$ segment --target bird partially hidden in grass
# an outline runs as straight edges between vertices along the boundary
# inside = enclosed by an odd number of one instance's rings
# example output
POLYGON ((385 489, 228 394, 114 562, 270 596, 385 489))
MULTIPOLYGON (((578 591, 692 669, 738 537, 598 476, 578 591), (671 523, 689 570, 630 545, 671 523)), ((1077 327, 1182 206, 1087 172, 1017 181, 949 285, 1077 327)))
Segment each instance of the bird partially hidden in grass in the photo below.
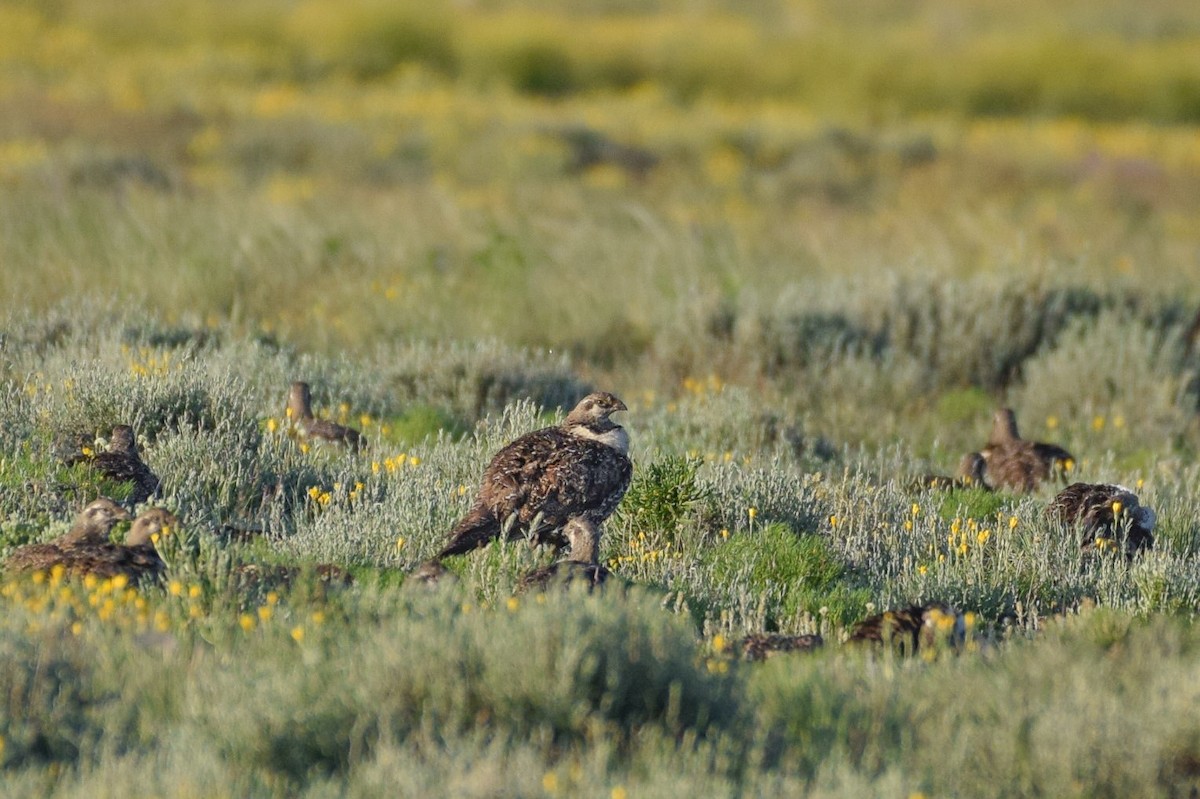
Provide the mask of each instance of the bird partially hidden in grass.
POLYGON ((939 602, 932 602, 924 605, 912 605, 906 608, 891 610, 866 618, 855 625, 846 641, 847 644, 881 644, 901 655, 914 655, 922 648, 931 648, 942 642, 955 651, 961 649, 966 637, 966 626, 964 616, 949 606, 939 602))
POLYGON ((814 652, 824 646, 824 640, 820 634, 789 635, 765 633, 747 635, 735 646, 745 660, 762 661, 781 654, 814 652))
POLYGON ((150 508, 137 516, 123 544, 117 544, 107 540, 78 547, 63 563, 68 573, 74 575, 91 575, 101 578, 123 576, 132 584, 159 579, 167 567, 156 549, 156 543, 178 529, 179 521, 175 515, 162 508, 150 508))
POLYGON ((940 474, 923 474, 914 481, 913 486, 916 490, 926 489, 949 490, 976 489, 987 491, 993 490, 987 483, 986 478, 987 461, 981 452, 974 452, 964 455, 960 461, 957 473, 953 477, 940 474))
POLYGON ((108 479, 119 482, 127 482, 132 484, 131 492, 125 501, 131 509, 150 499, 158 496, 161 490, 161 482, 141 457, 134 430, 131 426, 122 424, 114 426, 106 451, 92 454, 84 444, 81 436, 76 436, 70 452, 65 452, 63 442, 59 443, 60 456, 67 465, 85 463, 108 479))
POLYGON ((356 429, 314 416, 311 406, 311 389, 308 383, 298 380, 291 385, 286 411, 286 415, 297 432, 304 438, 344 445, 357 449, 366 445, 366 440, 356 429))
POLYGON ((1123 551, 1127 558, 1132 558, 1140 551, 1152 548, 1154 540, 1153 531, 1156 521, 1156 515, 1153 509, 1141 505, 1135 493, 1127 487, 1108 484, 1092 484, 1077 482, 1062 490, 1047 507, 1046 516, 1068 527, 1079 529, 1081 547, 1086 549, 1123 551))
POLYGON ((130 519, 130 513, 109 498, 99 498, 88 505, 77 515, 67 533, 49 542, 27 545, 14 550, 5 561, 4 568, 9 571, 46 571, 57 563, 61 563, 82 548, 106 542, 112 529, 118 522, 130 519))
POLYGON ((1034 491, 1042 481, 1053 479, 1065 484, 1067 474, 1074 469, 1075 459, 1068 451, 1058 445, 1024 440, 1020 437, 1014 411, 1008 408, 1002 408, 995 413, 992 431, 982 453, 986 461, 986 478, 990 487, 1024 493, 1034 491))
POLYGON ((323 586, 343 587, 352 585, 354 581, 353 575, 344 568, 334 564, 322 563, 310 567, 282 564, 241 563, 233 570, 233 580, 239 591, 286 589, 291 587, 294 582, 307 574, 311 574, 317 583, 323 586))
MULTIPOLYGON (((632 468, 628 453, 628 433, 610 417, 614 413, 627 410, 625 403, 610 393, 595 392, 583 398, 559 425, 524 434, 500 450, 487 466, 478 495, 468 513, 452 530, 447 545, 432 559, 437 562, 450 555, 466 553, 503 536, 510 540, 525 538, 534 544, 550 544, 559 549, 573 541, 570 561, 595 565, 602 523, 614 511, 629 486, 632 468)), ((434 573, 434 569, 427 564, 420 571, 434 573)))
POLYGON ((545 590, 556 584, 565 587, 576 585, 585 585, 589 591, 605 585, 613 576, 609 569, 599 563, 596 549, 598 541, 589 525, 572 520, 564 527, 570 550, 569 558, 538 568, 527 574, 517 583, 514 593, 519 594, 534 590, 545 590))

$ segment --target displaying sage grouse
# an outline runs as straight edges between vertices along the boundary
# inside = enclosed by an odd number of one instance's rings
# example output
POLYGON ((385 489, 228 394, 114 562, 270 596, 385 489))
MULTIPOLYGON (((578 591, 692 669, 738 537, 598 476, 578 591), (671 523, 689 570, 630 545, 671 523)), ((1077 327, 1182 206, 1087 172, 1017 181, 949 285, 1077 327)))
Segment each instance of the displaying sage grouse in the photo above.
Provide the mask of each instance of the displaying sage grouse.
POLYGON ((923 605, 913 605, 903 609, 891 610, 867 618, 855 625, 846 643, 879 643, 892 647, 899 655, 914 655, 923 647, 930 647, 940 639, 946 641, 955 650, 959 649, 965 641, 966 628, 963 616, 951 607, 939 602, 933 602, 923 605))
POLYGON ((125 501, 130 509, 159 495, 162 483, 141 458, 133 428, 122 424, 114 427, 106 451, 90 455, 80 453, 77 457, 67 460, 68 464, 83 461, 110 480, 132 483, 132 491, 125 501))
POLYGON ((738 645, 743 659, 754 661, 761 661, 780 654, 789 653, 806 653, 815 651, 824 646, 824 639, 819 634, 791 635, 759 633, 746 636, 738 645))
POLYGON ((347 445, 353 448, 365 446, 366 442, 358 430, 330 421, 314 417, 311 407, 311 389, 307 382, 297 381, 291 385, 286 413, 291 423, 303 437, 347 445))
POLYGON ((67 533, 49 542, 24 546, 13 551, 5 561, 5 569, 12 571, 45 571, 71 557, 80 548, 107 542, 111 530, 120 521, 132 518, 126 510, 108 498, 100 498, 87 505, 76 517, 67 533))
POLYGON ((982 452, 974 452, 964 455, 960 461, 957 473, 954 477, 937 474, 926 474, 921 476, 914 481, 913 488, 920 489, 958 490, 963 489, 981 489, 987 491, 992 490, 986 481, 987 462, 982 452))
POLYGON ((499 451, 487 467, 476 500, 466 516, 452 530, 448 544, 436 555, 435 560, 481 547, 504 534, 510 540, 524 537, 537 544, 549 543, 560 548, 571 538, 589 551, 572 553, 571 560, 595 562, 601 525, 615 509, 629 486, 632 468, 628 453, 629 441, 627 432, 610 418, 615 412, 628 410, 625 404, 611 393, 596 392, 583 398, 560 424, 523 435, 499 451))
POLYGON ((1152 509, 1141 505, 1137 496, 1130 489, 1119 485, 1078 483, 1067 487, 1057 495, 1047 508, 1046 516, 1070 527, 1077 527, 1081 533, 1081 546, 1088 548, 1121 550, 1131 559, 1137 552, 1153 547, 1153 531, 1156 521, 1156 514, 1152 509))
POLYGON ((132 584, 155 579, 162 575, 166 567, 156 548, 156 537, 168 535, 179 526, 178 518, 163 508, 152 508, 141 514, 135 519, 123 545, 107 541, 91 543, 75 548, 63 562, 69 574, 77 575, 93 575, 100 578, 123 576, 132 584))
POLYGON ((1005 407, 997 411, 994 417, 993 429, 982 453, 986 461, 986 478, 989 485, 997 489, 1004 488, 1018 492, 1032 492, 1042 482, 1052 478, 1066 482, 1066 474, 1074 468, 1075 459, 1068 451, 1057 445, 1024 440, 1019 436, 1014 411, 1005 407))

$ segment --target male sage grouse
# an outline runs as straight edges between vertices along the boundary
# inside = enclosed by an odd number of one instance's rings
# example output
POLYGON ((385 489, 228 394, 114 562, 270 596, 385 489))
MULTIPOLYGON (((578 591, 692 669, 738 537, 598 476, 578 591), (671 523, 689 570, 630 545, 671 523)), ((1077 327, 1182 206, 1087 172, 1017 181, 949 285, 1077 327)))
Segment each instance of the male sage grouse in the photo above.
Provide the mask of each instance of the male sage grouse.
POLYGON ((1014 412, 1009 408, 996 411, 992 432, 982 452, 986 462, 986 479, 990 486, 996 489, 1004 488, 1019 492, 1032 492, 1043 481, 1054 478, 1065 482, 1066 473, 1074 468, 1075 459, 1068 451, 1056 445, 1020 439, 1014 412))
POLYGON ((45 571, 71 557, 73 553, 81 548, 107 542, 111 530, 118 522, 132 518, 126 510, 108 498, 100 498, 87 505, 76 517, 67 533, 49 542, 23 546, 13 551, 5 561, 4 568, 10 571, 45 571))
POLYGON ((1078 526, 1081 532, 1081 546, 1087 548, 1122 550, 1129 559, 1137 553, 1153 546, 1153 531, 1156 521, 1156 514, 1151 508, 1140 505, 1138 497, 1129 489, 1121 485, 1091 484, 1079 482, 1069 486, 1059 493, 1045 510, 1048 517, 1070 527, 1078 526))
POLYGON ((339 444, 345 444, 353 448, 363 447, 366 443, 358 430, 314 416, 311 407, 311 389, 307 382, 298 381, 293 383, 290 389, 286 414, 291 423, 304 438, 321 440, 339 444))
POLYGON ((632 468, 628 453, 629 441, 627 432, 610 418, 615 412, 628 410, 625 404, 611 393, 595 392, 582 399, 561 424, 525 434, 500 450, 487 467, 477 498, 466 516, 452 530, 448 544, 435 556, 435 560, 481 547, 504 534, 510 540, 525 537, 537 544, 549 543, 560 548, 573 539, 571 560, 595 563, 602 523, 614 511, 629 486, 632 468))

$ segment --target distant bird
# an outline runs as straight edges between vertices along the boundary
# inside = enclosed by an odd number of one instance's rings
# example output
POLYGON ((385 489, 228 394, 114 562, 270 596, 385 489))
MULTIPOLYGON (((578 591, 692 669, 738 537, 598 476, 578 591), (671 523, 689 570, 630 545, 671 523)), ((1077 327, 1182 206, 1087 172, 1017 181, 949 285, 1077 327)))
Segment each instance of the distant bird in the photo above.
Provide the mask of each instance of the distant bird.
POLYGON ((589 591, 606 583, 613 577, 609 570, 598 562, 598 536, 594 534, 594 527, 576 520, 566 523, 564 530, 570 549, 569 557, 528 573, 518 583, 514 593, 520 594, 532 590, 545 590, 556 583, 565 586, 580 584, 586 585, 589 591))
POLYGON ((983 454, 979 452, 973 452, 964 455, 960 462, 956 476, 952 477, 938 474, 926 474, 919 477, 914 482, 914 489, 932 489, 947 490, 970 489, 992 490, 986 481, 986 474, 987 462, 983 454))
POLYGON ((132 518, 128 512, 110 499, 101 498, 92 502, 79 513, 67 533, 50 542, 23 546, 11 553, 5 562, 4 569, 11 571, 45 571, 57 563, 61 563, 79 548, 107 542, 111 530, 118 522, 132 518))
POLYGON ((986 479, 991 488, 1004 488, 1019 492, 1032 492, 1043 481, 1053 478, 1065 482, 1067 473, 1074 468, 1075 460, 1071 453, 1056 445, 1030 441, 1020 438, 1014 412, 1004 407, 996 412, 992 431, 982 453, 986 461, 986 479))
POLYGON ((235 581, 239 589, 244 590, 258 589, 265 590, 290 587, 296 580, 307 573, 315 577, 315 581, 325 586, 348 586, 354 583, 353 575, 343 567, 327 563, 316 564, 310 568, 295 565, 244 563, 236 567, 233 573, 235 581))
POLYGON ((1152 548, 1154 540, 1153 531, 1156 521, 1156 514, 1152 509, 1141 505, 1138 498, 1131 489, 1119 485, 1078 483, 1069 486, 1059 493, 1045 510, 1048 517, 1070 527, 1078 527, 1082 533, 1081 546, 1087 548, 1123 550, 1129 559, 1142 550, 1152 548))
POLYGON ((595 563, 602 523, 616 508, 628 487, 633 469, 628 454, 629 441, 627 432, 609 417, 615 412, 628 410, 624 403, 612 394, 598 391, 583 398, 560 425, 537 430, 520 437, 496 453, 485 472, 478 496, 468 513, 453 529, 448 543, 433 560, 471 551, 505 535, 510 541, 524 537, 537 544, 566 545, 568 537, 577 542, 589 541, 587 553, 573 547, 572 560, 595 563))
POLYGON ((891 610, 867 618, 856 624, 845 643, 880 643, 894 648, 897 653, 903 655, 915 655, 922 646, 929 648, 940 639, 947 641, 954 650, 960 649, 965 640, 966 629, 964 617, 954 609, 942 603, 934 602, 923 605, 913 605, 903 609, 891 610))
POLYGON ((306 382, 298 381, 292 384, 286 410, 286 415, 299 433, 305 438, 321 440, 339 444, 344 444, 356 449, 365 446, 366 442, 359 431, 353 428, 315 417, 311 408, 311 388, 306 382))
POLYGON ((109 479, 121 482, 131 482, 133 486, 132 491, 126 501, 131 509, 159 494, 161 487, 160 480, 141 459, 134 431, 129 425, 118 425, 113 428, 107 451, 98 453, 85 459, 86 463, 109 479))
POLYGON ((155 546, 161 536, 167 536, 178 527, 179 521, 172 513, 161 508, 152 508, 142 513, 135 519, 123 545, 107 541, 92 543, 75 549, 64 561, 64 566, 71 575, 91 575, 101 578, 126 577, 130 584, 156 580, 167 569, 155 546))
POLYGON ((819 634, 789 635, 760 633, 746 636, 737 646, 744 659, 752 661, 762 661, 777 655, 787 653, 808 653, 824 647, 824 639, 819 634))

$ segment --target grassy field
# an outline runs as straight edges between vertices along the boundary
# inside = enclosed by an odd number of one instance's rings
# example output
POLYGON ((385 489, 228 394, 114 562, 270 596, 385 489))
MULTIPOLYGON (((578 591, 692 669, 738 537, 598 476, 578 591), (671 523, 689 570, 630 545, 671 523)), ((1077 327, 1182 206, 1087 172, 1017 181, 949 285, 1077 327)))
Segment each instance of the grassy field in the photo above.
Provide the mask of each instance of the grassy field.
POLYGON ((87 500, 129 490, 52 456, 61 434, 131 423, 184 528, 163 541, 169 578, 155 588, 10 575, 0 582, 0 792, 7 796, 441 796, 1186 797, 1200 790, 1200 491, 1200 344, 1192 324, 1200 307, 1200 5, 1179 0, 1037 3, 612 0, 427 2, 9 0, 0 4, 0 551, 59 535, 87 500), (517 435, 553 420, 591 387, 614 391, 628 403, 635 481, 602 538, 602 559, 629 584, 613 591, 512 597, 515 581, 551 556, 508 544, 450 561, 460 580, 433 590, 406 580, 467 508, 489 454, 517 435), (1080 479, 1129 484, 1158 514, 1155 549, 1132 561, 1086 554, 1042 513, 1054 489, 1027 496, 914 490, 916 474, 951 471, 962 453, 981 446, 997 406, 1015 407, 1025 436, 1061 443, 1077 455, 1080 479), (839 646, 852 622, 889 606, 938 599, 971 613, 966 651, 906 659, 839 646), (319 414, 361 427, 370 444, 359 453, 306 445, 289 432, 283 410, 290 381, 310 381, 319 414), (747 664, 733 650, 738 637, 756 632, 821 633, 830 644, 817 654, 747 664), (245 564, 300 566, 291 582, 248 579, 245 564), (314 568, 327 562, 351 569, 354 586, 325 586, 314 568))

